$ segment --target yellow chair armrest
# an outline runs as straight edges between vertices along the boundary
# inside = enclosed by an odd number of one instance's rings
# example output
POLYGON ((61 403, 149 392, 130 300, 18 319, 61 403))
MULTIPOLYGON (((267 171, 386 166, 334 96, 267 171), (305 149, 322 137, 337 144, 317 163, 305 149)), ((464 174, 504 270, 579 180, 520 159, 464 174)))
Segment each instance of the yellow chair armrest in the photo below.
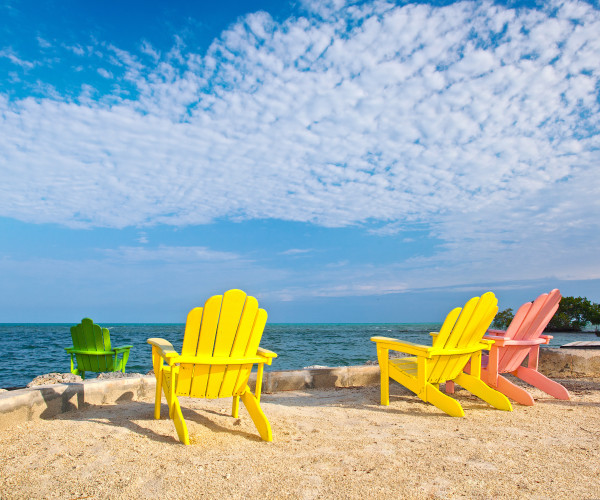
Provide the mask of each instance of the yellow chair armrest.
POLYGON ((157 352, 159 356, 166 360, 169 365, 175 362, 173 358, 175 358, 179 356, 177 352, 174 349, 171 343, 163 339, 157 338, 151 338, 147 339, 147 343, 157 348, 157 352))
POLYGON ((430 357, 433 350, 431 346, 426 346, 396 339, 385 337, 372 337, 371 340, 377 343, 377 347, 383 347, 383 348, 401 352, 414 355, 430 357))
POLYGON ((277 354, 269 350, 259 347, 257 350, 257 356, 262 357, 263 361, 262 362, 268 364, 266 365, 271 365, 272 361, 272 359, 277 357, 277 354))
POLYGON ((483 338, 480 342, 482 345, 483 343, 483 349, 488 350, 490 350, 492 345, 496 342, 495 341, 491 339, 487 339, 483 338))
POLYGON ((257 355, 262 356, 269 358, 276 358, 278 355, 275 353, 269 350, 259 347, 258 347, 257 351, 257 355))

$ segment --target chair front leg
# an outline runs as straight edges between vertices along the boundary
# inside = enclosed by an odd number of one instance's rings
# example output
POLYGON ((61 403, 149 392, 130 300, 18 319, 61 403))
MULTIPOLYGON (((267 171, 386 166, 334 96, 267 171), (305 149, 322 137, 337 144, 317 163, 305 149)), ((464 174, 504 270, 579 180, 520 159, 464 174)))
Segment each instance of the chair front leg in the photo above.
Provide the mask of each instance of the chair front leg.
POLYGON ((163 376, 163 364, 162 360, 158 354, 157 349, 153 345, 152 350, 153 366, 155 374, 156 381, 155 400, 155 405, 154 416, 156 420, 160 419, 161 403, 162 380, 163 376))
POLYGON ((127 351, 123 351, 122 364, 122 372, 125 373, 126 363, 127 365, 129 354, 129 350, 125 350, 127 351))
POLYGON ((531 347, 528 357, 528 368, 533 369, 531 370, 537 371, 538 369, 539 353, 539 345, 538 345, 531 347))
POLYGON ((234 418, 238 418, 239 416, 239 396, 233 396, 232 409, 232 417, 234 418))
POLYGON ((78 370, 75 369, 74 361, 74 357, 73 353, 70 353, 70 359, 71 373, 73 374, 77 374, 78 370))
POLYGON ((481 367, 482 355, 482 351, 478 351, 471 355, 470 364, 470 375, 476 378, 481 379, 481 367))
POLYGON ((264 363, 259 363, 257 369, 257 373, 255 389, 255 396, 258 402, 260 402, 260 398, 261 394, 262 386, 263 375, 264 363))
POLYGON ((377 346, 377 352, 378 362, 380 370, 380 379, 381 401, 381 405, 389 406, 389 350, 381 347, 377 346))

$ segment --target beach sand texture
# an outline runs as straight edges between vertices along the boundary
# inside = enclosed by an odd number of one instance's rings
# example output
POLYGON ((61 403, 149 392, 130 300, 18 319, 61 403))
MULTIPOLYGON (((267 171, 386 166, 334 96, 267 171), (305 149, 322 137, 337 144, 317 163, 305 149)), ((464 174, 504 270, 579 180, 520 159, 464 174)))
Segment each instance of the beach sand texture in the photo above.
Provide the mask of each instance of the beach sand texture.
POLYGON ((559 379, 571 391, 572 401, 557 401, 532 388, 536 403, 533 407, 514 405, 514 412, 497 411, 460 388, 455 396, 465 408, 466 418, 450 418, 430 404, 425 404, 395 382, 391 387, 391 406, 379 406, 379 387, 371 387, 285 392, 263 395, 262 406, 273 427, 274 442, 261 442, 246 410, 241 406, 239 420, 230 416, 231 399, 215 400, 181 399, 193 445, 180 445, 164 404, 162 420, 153 420, 153 400, 132 401, 115 405, 93 405, 45 420, 29 421, 0 433, 0 498, 23 498, 299 498, 600 498, 600 379, 559 379))

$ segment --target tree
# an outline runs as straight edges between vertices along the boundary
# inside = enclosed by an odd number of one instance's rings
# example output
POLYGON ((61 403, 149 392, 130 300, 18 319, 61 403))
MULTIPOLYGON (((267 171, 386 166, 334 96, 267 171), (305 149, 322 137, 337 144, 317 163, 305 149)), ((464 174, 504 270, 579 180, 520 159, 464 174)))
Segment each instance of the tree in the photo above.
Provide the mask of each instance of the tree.
POLYGON ((492 324, 493 327, 500 329, 506 329, 511 322, 514 316, 513 309, 511 308, 498 312, 492 324))
POLYGON ((600 324, 600 304, 593 303, 588 311, 587 318, 586 318, 591 324, 595 326, 595 331, 598 332, 600 324))
POLYGON ((549 323, 546 329, 549 331, 581 331, 590 320, 590 314, 595 311, 594 306, 587 298, 577 297, 563 297, 560 303, 557 311, 549 323))

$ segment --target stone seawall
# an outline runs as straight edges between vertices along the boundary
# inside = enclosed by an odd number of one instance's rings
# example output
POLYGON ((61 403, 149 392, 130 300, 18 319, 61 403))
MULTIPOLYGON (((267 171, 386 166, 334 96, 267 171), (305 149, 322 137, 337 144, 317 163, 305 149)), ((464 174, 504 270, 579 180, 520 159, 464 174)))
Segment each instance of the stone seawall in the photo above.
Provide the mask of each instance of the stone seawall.
POLYGON ((596 349, 573 349, 551 348, 543 348, 540 350, 539 371, 549 377, 563 378, 576 377, 600 377, 600 351, 596 349))
MULTIPOLYGON (((104 380, 91 380, 79 383, 56 384, 0 393, 0 429, 38 418, 45 419, 89 405, 112 404, 136 400, 153 398, 156 386, 154 376, 104 380)), ((281 371, 265 372, 263 379, 263 393, 270 393, 282 391, 367 386, 379 384, 379 367, 375 365, 308 369, 292 371, 281 371)), ((593 378, 600 377, 600 353, 596 350, 576 350, 545 348, 541 350, 539 368, 542 373, 554 378, 587 377, 593 378)), ((254 390, 255 374, 250 378, 250 386, 254 390)))

